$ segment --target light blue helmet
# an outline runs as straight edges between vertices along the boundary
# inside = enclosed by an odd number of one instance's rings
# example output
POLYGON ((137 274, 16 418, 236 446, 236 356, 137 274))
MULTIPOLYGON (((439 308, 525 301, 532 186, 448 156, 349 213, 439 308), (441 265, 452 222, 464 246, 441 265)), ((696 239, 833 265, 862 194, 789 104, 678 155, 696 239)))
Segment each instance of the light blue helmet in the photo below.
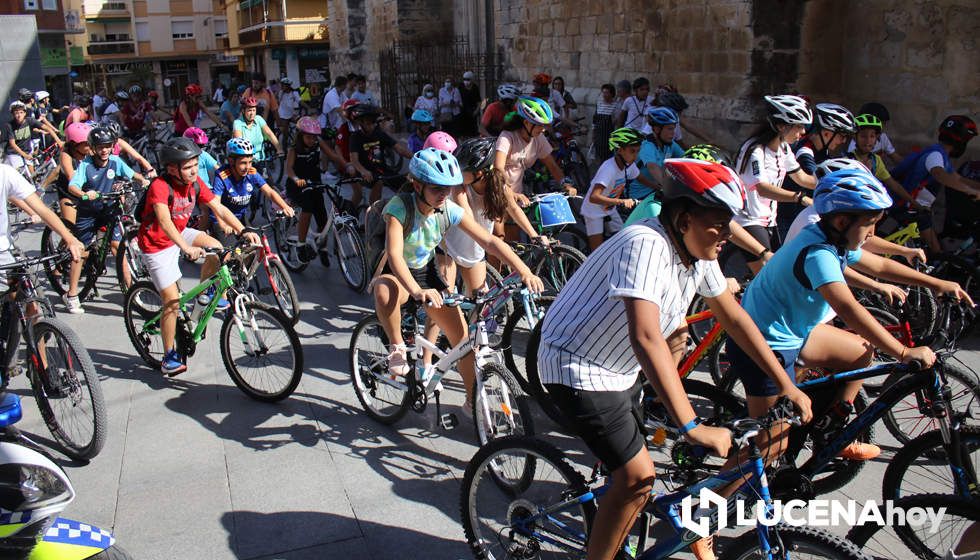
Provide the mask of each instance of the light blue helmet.
POLYGON ((677 124, 679 120, 677 113, 669 107, 655 106, 647 109, 646 114, 647 117, 653 125, 661 126, 673 124, 677 124))
POLYGON ((814 191, 814 207, 818 215, 844 212, 849 213, 855 213, 885 210, 892 206, 893 202, 882 183, 867 170, 842 169, 826 175, 819 181, 814 191))
POLYGON ((432 123, 436 119, 434 119, 433 115, 426 110, 422 109, 416 109, 411 116, 411 121, 418 122, 432 123))
POLYGON ((244 138, 232 138, 226 142, 226 154, 229 156, 252 156, 254 153, 254 147, 251 141, 244 138))
POLYGON ((409 170, 412 176, 420 182, 440 186, 458 186, 462 184, 462 176, 458 162, 454 156, 447 152, 433 148, 427 148, 415 153, 410 163, 409 170))

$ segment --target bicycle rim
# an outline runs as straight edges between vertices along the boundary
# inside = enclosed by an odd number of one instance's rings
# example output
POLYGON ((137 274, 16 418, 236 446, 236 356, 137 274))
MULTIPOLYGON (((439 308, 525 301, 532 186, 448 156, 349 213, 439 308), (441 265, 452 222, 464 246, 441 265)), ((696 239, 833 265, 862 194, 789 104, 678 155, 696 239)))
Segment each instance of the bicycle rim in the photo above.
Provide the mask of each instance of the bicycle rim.
POLYGON ((149 281, 144 281, 133 284, 127 293, 124 305, 124 319, 128 336, 135 349, 140 356, 150 367, 159 368, 164 354, 163 340, 159 330, 159 323, 149 329, 145 324, 162 311, 162 299, 153 285, 149 281))
POLYGON ((106 408, 100 384, 90 357, 78 336, 65 325, 53 319, 42 319, 34 326, 35 348, 40 360, 32 363, 34 392, 43 416, 53 436, 63 447, 70 457, 81 460, 88 460, 96 456, 104 446, 107 426, 106 408))
POLYGON ((584 480, 555 449, 525 438, 504 438, 483 447, 471 461, 464 476, 461 509, 465 534, 475 556, 482 559, 497 559, 527 557, 543 559, 576 558, 584 554, 585 542, 595 510, 594 502, 574 504, 545 516, 536 515, 539 509, 558 504, 567 496, 586 492, 584 480), (525 555, 532 550, 537 552, 533 555, 525 555))
POLYGON ((473 404, 473 415, 477 438, 481 445, 491 440, 510 435, 530 435, 534 433, 529 406, 514 381, 510 379, 509 372, 499 363, 492 362, 485 365, 479 373, 482 380, 480 385, 482 390, 478 391, 473 404))
MULTIPOLYGON (((892 407, 883 418, 885 424, 891 434, 904 444, 923 433, 940 428, 940 420, 931 413, 924 413, 920 410, 917 395, 923 391, 915 391, 909 393, 892 407)), ((975 374, 950 364, 945 365, 947 381, 950 387, 952 409, 958 412, 968 412, 971 419, 980 418, 980 385, 975 374)), ((931 405, 923 398, 927 410, 931 405)), ((890 384, 886 379, 885 388, 890 384)))
MULTIPOLYGON (((939 493, 954 494, 958 493, 957 485, 940 432, 936 430, 921 435, 904 446, 894 457, 885 472, 883 483, 883 494, 885 499, 895 499, 915 494, 930 493, 939 493)), ((980 427, 972 426, 962 426, 960 431, 961 457, 972 464, 973 472, 977 473, 980 468, 980 427)), ((967 485, 977 482, 966 480, 967 485)))
POLYGON ((367 273, 363 247, 360 237, 352 227, 345 225, 336 230, 336 236, 335 253, 337 257, 345 280, 350 288, 358 292, 363 291, 367 283, 367 273))
POLYGON ((277 401, 289 396, 299 384, 303 368, 303 354, 299 340, 288 319, 280 312, 263 304, 245 303, 245 312, 243 317, 231 312, 226 315, 221 331, 221 353, 225 367, 235 384, 251 398, 266 401, 277 401))
POLYGON ((407 413, 409 393, 402 379, 402 385, 391 384, 388 373, 388 339, 377 319, 372 315, 359 323, 355 328, 351 339, 350 354, 350 369, 354 388, 357 398, 368 415, 380 423, 391 424, 407 413))

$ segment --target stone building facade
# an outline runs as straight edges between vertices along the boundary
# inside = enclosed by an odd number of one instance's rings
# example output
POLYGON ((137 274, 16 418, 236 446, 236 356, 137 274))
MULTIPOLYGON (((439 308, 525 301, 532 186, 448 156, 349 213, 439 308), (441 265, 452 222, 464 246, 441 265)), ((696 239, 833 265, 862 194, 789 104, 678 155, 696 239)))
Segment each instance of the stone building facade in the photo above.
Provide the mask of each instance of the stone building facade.
POLYGON ((674 83, 692 105, 685 116, 724 148, 733 149, 760 117, 762 94, 802 92, 815 101, 838 101, 854 109, 869 99, 884 103, 893 111, 888 133, 903 147, 928 143, 937 124, 946 113, 964 113, 980 119, 980 46, 975 34, 980 18, 972 0, 750 0, 433 0, 328 0, 331 14, 331 70, 335 72, 355 68, 377 77, 377 51, 396 39, 430 40, 453 34, 467 35, 472 46, 495 51, 502 68, 501 79, 526 82, 538 71, 563 76, 574 97, 585 106, 580 114, 590 115, 601 84, 646 75, 653 84, 674 83))

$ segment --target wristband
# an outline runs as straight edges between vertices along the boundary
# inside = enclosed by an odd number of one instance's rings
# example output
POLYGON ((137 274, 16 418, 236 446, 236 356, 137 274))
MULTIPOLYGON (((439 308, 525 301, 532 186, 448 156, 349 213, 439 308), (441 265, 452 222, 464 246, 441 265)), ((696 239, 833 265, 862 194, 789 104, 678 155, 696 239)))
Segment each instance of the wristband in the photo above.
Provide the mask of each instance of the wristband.
POLYGON ((756 257, 759 259, 763 258, 764 255, 768 252, 770 252, 771 251, 767 248, 764 248, 756 257))
POLYGON ((699 419, 697 416, 686 424, 679 429, 679 435, 684 435, 691 431, 699 425, 700 425, 699 419))
POLYGON ((805 195, 803 191, 798 191, 796 197, 796 203, 801 204, 805 195))

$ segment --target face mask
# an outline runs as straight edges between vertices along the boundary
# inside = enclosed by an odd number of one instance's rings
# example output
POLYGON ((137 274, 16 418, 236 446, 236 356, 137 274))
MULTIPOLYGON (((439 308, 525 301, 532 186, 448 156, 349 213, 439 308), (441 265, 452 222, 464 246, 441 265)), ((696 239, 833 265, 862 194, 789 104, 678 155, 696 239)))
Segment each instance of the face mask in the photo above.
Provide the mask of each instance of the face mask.
POLYGON ((444 84, 445 88, 450 89, 452 88, 452 83, 450 82, 445 82, 444 84))
POLYGON ((434 92, 430 91, 426 91, 424 94, 426 98, 427 97, 430 98, 434 96, 434 92))
POLYGON ((469 85, 471 82, 471 80, 466 79, 462 81, 464 84, 469 85))

